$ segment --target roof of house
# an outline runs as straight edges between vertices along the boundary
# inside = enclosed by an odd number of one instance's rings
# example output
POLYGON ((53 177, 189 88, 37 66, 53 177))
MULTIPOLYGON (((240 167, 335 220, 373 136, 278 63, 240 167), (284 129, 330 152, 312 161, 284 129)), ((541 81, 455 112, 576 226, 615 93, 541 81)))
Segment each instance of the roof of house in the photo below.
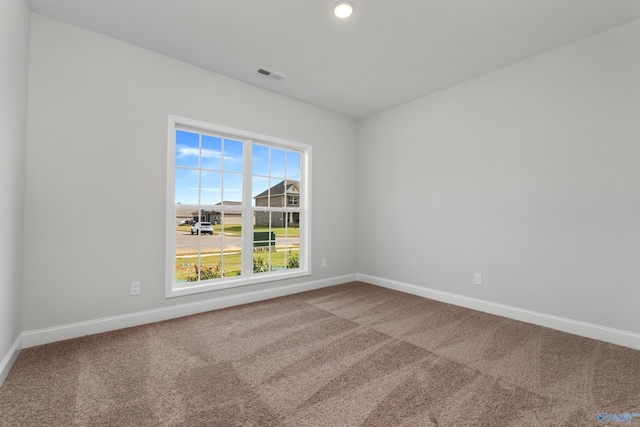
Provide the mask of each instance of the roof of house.
MULTIPOLYGON (((277 195, 281 195, 285 193, 285 181, 282 181, 277 184, 269 189, 261 193, 253 198, 267 197, 269 194, 269 190, 271 196, 277 195)), ((299 181, 291 180, 286 180, 287 184, 286 192, 292 192, 291 187, 295 186, 297 190, 299 185, 299 181)), ((300 192, 299 191, 294 192, 300 192)))
MULTIPOLYGON (((223 204, 226 206, 241 206, 243 202, 233 201, 224 201, 216 204, 213 206, 220 206, 223 204)), ((202 212, 205 213, 218 213, 220 212, 215 210, 209 209, 203 209, 202 212)), ((198 215, 199 211, 197 210, 195 211, 191 211, 191 215, 194 216, 198 215)))

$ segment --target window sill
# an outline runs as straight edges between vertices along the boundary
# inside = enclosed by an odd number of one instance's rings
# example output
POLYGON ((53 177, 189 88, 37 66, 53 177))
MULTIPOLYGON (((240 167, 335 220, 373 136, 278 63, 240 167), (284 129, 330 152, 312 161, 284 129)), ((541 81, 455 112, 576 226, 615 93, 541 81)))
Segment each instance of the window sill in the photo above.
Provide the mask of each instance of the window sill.
POLYGON ((241 277, 231 277, 198 282, 193 284, 187 282, 174 284, 172 288, 166 292, 165 298, 170 298, 196 294, 215 291, 246 286, 308 276, 312 275, 309 270, 294 269, 296 270, 283 272, 277 271, 260 273, 245 278, 241 277))

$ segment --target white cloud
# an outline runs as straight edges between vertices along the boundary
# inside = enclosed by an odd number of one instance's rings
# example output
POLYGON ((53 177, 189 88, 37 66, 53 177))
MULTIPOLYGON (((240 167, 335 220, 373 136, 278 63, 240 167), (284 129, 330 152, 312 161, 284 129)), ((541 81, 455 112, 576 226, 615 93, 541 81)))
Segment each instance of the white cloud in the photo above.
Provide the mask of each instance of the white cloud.
POLYGON ((176 150, 177 148, 177 157, 179 157, 198 156, 200 151, 196 148, 186 146, 182 145, 177 145, 176 150))
MULTIPOLYGON (((196 157, 200 155, 200 150, 195 147, 190 147, 182 145, 177 145, 176 150, 177 148, 177 157, 182 158, 192 156, 196 156, 196 157)), ((203 158, 221 158, 221 152, 216 150, 206 149, 202 149, 202 154, 201 154, 203 158)))
POLYGON ((202 149, 202 157, 205 158, 220 158, 222 157, 222 153, 219 151, 207 149, 202 149))

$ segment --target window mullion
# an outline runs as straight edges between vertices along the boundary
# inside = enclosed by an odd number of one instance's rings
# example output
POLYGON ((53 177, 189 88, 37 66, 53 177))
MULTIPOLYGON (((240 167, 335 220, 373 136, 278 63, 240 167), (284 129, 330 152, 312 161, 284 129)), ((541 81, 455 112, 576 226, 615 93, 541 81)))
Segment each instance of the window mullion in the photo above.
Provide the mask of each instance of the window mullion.
POLYGON ((242 262, 241 275, 246 276, 253 274, 253 218, 252 195, 252 140, 245 140, 243 154, 243 179, 244 183, 243 187, 242 208, 242 262))

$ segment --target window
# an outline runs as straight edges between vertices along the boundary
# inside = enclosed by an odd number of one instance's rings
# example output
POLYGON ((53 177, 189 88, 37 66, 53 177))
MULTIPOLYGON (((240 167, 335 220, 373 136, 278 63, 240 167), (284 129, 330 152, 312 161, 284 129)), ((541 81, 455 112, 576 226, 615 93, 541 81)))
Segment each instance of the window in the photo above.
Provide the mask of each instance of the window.
POLYGON ((182 118, 170 116, 167 185, 167 297, 175 296, 296 277, 310 274, 309 250, 310 246, 310 191, 309 178, 311 148, 307 145, 182 118))

